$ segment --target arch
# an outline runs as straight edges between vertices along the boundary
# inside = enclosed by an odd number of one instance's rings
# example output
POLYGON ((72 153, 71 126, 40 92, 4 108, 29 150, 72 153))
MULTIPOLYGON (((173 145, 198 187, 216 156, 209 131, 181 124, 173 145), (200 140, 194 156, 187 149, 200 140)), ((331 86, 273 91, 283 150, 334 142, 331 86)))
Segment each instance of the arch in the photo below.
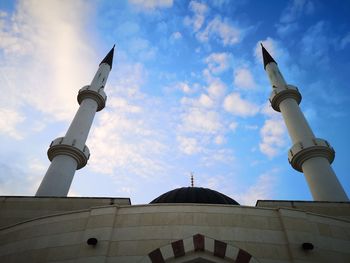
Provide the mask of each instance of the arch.
POLYGON ((140 263, 168 263, 172 262, 177 263, 184 262, 202 262, 197 259, 203 259, 203 262, 213 262, 217 263, 224 262, 247 263, 259 263, 259 261, 252 256, 249 252, 219 240, 210 238, 201 234, 197 234, 188 238, 175 241, 169 244, 151 251, 147 256, 142 259, 140 263))

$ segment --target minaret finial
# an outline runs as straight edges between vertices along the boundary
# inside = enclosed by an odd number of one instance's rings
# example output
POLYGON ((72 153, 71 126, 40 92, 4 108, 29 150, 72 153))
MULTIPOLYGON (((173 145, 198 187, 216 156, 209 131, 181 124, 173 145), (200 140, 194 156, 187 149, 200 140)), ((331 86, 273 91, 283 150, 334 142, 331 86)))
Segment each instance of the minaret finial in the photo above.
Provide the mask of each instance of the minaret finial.
POLYGON ((262 48, 263 59, 264 65, 264 69, 266 69, 266 65, 272 62, 276 63, 277 65, 277 63, 265 48, 261 42, 260 44, 262 48))
POLYGON ((99 65, 102 65, 100 64, 104 63, 108 64, 111 68, 112 70, 113 59, 115 44, 114 44, 112 48, 106 56, 101 62, 99 65))
POLYGON ((194 176, 192 171, 191 174, 191 187, 194 187, 194 176))

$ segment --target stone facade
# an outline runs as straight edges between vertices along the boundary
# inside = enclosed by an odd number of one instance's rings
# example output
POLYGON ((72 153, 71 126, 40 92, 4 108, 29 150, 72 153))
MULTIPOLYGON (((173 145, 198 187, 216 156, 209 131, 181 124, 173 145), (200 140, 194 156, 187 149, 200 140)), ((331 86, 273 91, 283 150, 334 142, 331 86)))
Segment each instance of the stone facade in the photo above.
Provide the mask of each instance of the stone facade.
POLYGON ((36 197, 14 196, 2 196, 0 199, 0 228, 5 226, 10 225, 40 217, 65 212, 86 209, 96 206, 102 206, 114 204, 123 205, 130 205, 130 198, 110 198, 102 197, 98 198, 94 197, 69 197, 65 198, 59 197, 36 197))
MULTIPOLYGON (((24 222, 4 227, 0 230, 0 262, 150 262, 231 262, 246 263, 250 262, 271 263, 294 262, 298 263, 315 262, 350 262, 350 220, 290 208, 234 206, 229 205, 178 204, 123 205, 112 204, 39 217, 24 222), (311 250, 302 249, 302 243, 309 243, 314 246, 311 250), (97 245, 87 245, 87 239, 96 238, 97 245)), ((70 202, 74 203, 74 197, 70 202)))

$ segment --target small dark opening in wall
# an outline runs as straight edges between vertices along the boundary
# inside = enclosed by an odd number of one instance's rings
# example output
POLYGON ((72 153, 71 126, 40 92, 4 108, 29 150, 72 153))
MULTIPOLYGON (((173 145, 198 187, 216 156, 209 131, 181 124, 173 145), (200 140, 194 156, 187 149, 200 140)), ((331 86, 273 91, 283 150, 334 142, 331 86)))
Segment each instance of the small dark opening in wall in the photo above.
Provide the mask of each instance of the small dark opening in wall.
POLYGON ((87 244, 93 246, 95 246, 98 242, 99 241, 95 238, 90 238, 87 240, 87 244))
POLYGON ((311 243, 305 242, 307 243, 303 243, 302 245, 302 249, 305 250, 313 250, 314 249, 314 245, 311 243))

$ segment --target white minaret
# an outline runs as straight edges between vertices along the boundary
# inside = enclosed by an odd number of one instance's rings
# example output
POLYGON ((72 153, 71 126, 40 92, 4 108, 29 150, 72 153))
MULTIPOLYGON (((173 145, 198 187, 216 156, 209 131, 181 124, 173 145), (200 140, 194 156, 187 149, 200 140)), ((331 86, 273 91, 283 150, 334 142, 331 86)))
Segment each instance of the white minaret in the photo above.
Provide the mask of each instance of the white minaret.
POLYGON ((267 73, 272 86, 272 92, 270 98, 272 108, 276 111, 281 112, 293 144, 287 156, 292 167, 296 170, 304 173, 306 179, 313 197, 314 201, 347 201, 349 200, 344 190, 338 180, 331 166, 335 156, 335 151, 326 140, 314 137, 315 136, 299 107, 302 97, 297 87, 287 84, 279 70, 276 62, 262 45, 262 50, 264 63, 264 67, 267 73))
POLYGON ((36 196, 67 196, 75 171, 85 166, 90 156, 89 149, 85 144, 96 112, 104 108, 107 97, 104 91, 104 87, 106 83, 109 73, 112 68, 114 50, 114 46, 100 64, 98 69, 90 85, 86 86, 79 90, 77 99, 80 106, 65 136, 56 139, 52 141, 47 153, 51 163, 37 191, 36 196))

